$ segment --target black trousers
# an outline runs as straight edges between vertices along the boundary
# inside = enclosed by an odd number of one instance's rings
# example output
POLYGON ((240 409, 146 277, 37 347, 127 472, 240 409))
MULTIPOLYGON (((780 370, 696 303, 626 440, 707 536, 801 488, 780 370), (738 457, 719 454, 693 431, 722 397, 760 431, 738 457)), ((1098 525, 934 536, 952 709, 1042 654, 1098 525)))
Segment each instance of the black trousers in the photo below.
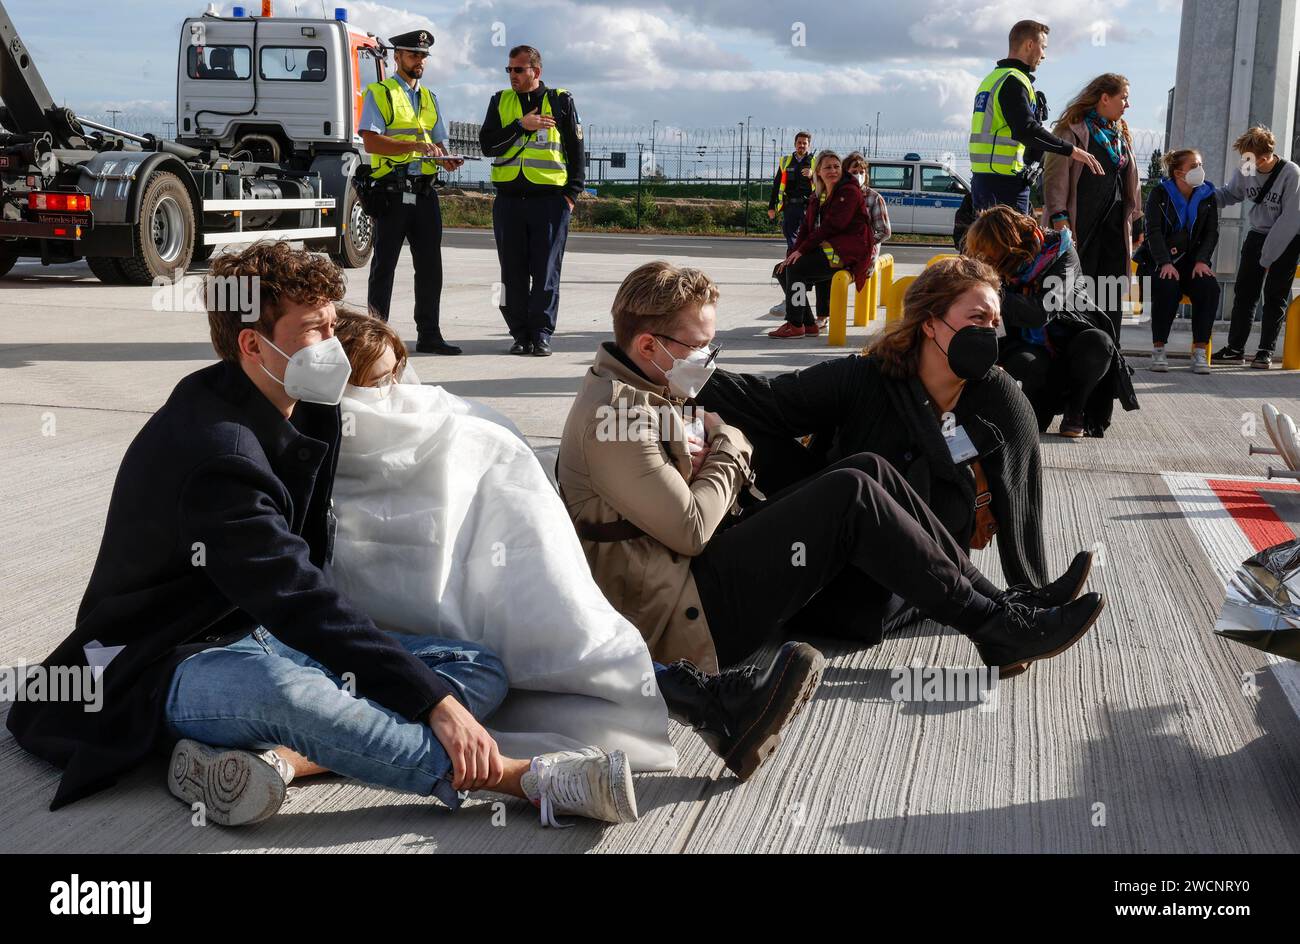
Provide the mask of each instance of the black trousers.
POLYGON ((439 200, 435 191, 414 196, 415 203, 406 202, 400 193, 392 194, 389 209, 374 221, 374 246, 368 288, 368 305, 372 313, 388 322, 395 269, 404 242, 409 242, 414 270, 415 305, 413 310, 419 340, 440 339, 440 298, 443 282, 441 251, 442 225, 439 200))
POLYGON ((880 639, 884 621, 904 603, 964 632, 973 631, 996 610, 988 595, 998 590, 977 571, 964 551, 890 462, 871 453, 859 453, 775 495, 746 512, 739 521, 720 531, 691 565, 721 665, 734 665, 770 640, 783 626, 816 635, 842 635, 871 645, 880 639))
POLYGON ((837 270, 830 266, 824 251, 819 247, 814 247, 780 272, 779 279, 785 292, 786 320, 791 324, 803 326, 813 326, 816 320, 809 300, 816 288, 816 317, 824 317, 829 314, 829 285, 837 270))
POLYGON ((1123 292, 1121 285, 1126 285, 1130 274, 1130 259, 1126 251, 1126 239, 1123 204, 1116 200, 1100 219, 1090 224, 1089 231, 1080 231, 1077 235, 1081 272, 1092 281, 1094 300, 1098 308, 1104 310, 1114 326, 1115 337, 1120 337, 1123 292))
POLYGON ((1263 291, 1263 312, 1258 350, 1273 352, 1282 326, 1300 252, 1300 236, 1295 237, 1266 271, 1260 264, 1260 253, 1267 235, 1252 231, 1247 234, 1242 246, 1235 290, 1235 294, 1228 339, 1228 347, 1243 351, 1250 335, 1255 309, 1263 291))
POLYGON ((562 264, 571 212, 563 195, 559 193, 528 197, 522 197, 498 191, 493 204, 493 222, 504 294, 499 307, 513 338, 517 341, 548 340, 556 329, 562 264))
POLYGON ((1162 278, 1158 267, 1150 276, 1152 315, 1151 326, 1153 342, 1162 345, 1166 343, 1182 297, 1186 295, 1192 304, 1193 343, 1205 343, 1210 341, 1220 296, 1220 288, 1217 278, 1213 276, 1193 277, 1192 272, 1197 260, 1188 256, 1174 265, 1179 274, 1177 279, 1162 278))
POLYGON ((787 254, 793 249, 798 230, 803 221, 807 205, 806 201, 788 201, 783 204, 781 222, 783 235, 787 246, 787 254))
POLYGON ((1043 346, 1026 344, 1011 348, 998 361, 1017 382, 1035 410, 1041 430, 1046 430, 1063 402, 1066 415, 1081 416, 1096 387, 1109 371, 1114 356, 1114 343, 1104 329, 1088 328, 1072 336, 1054 358, 1043 346))

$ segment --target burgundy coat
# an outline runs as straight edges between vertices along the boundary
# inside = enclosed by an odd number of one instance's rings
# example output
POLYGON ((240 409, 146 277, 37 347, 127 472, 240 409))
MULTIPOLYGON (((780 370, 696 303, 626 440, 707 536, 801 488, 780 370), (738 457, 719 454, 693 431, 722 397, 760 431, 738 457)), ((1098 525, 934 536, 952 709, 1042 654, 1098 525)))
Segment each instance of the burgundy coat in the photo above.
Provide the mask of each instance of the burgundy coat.
POLYGON ((821 243, 828 242, 840 258, 843 266, 853 276, 856 289, 862 290, 871 272, 874 240, 870 215, 863 192, 855 178, 845 174, 832 191, 825 203, 819 203, 815 196, 809 201, 804 220, 798 232, 794 250, 802 254, 821 250, 821 243))

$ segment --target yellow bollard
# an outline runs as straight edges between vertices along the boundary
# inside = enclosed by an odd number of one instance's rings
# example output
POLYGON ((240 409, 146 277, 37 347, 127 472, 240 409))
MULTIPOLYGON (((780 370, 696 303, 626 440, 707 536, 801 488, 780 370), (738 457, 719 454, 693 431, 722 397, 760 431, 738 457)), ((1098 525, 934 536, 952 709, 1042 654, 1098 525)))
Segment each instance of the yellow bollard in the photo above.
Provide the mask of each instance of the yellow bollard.
POLYGON ((1283 331, 1285 332, 1282 357, 1282 368, 1287 369, 1300 369, 1300 297, 1290 303, 1287 310, 1283 331))
POLYGON ((953 253, 941 253, 930 258, 925 265, 926 268, 941 260, 952 258, 960 258, 959 254, 953 253))
POLYGON ((902 317, 903 311, 903 299, 908 287, 916 280, 916 276, 906 276, 893 282, 890 288, 886 308, 886 322, 896 320, 902 317))
POLYGON ((847 338, 847 317, 848 289, 852 279, 846 269, 836 272, 831 282, 828 330, 828 344, 832 346, 845 346, 847 338))
POLYGON ((856 292, 854 304, 854 325, 858 327, 866 326, 868 322, 876 319, 879 302, 879 271, 877 266, 868 278, 862 290, 856 292))

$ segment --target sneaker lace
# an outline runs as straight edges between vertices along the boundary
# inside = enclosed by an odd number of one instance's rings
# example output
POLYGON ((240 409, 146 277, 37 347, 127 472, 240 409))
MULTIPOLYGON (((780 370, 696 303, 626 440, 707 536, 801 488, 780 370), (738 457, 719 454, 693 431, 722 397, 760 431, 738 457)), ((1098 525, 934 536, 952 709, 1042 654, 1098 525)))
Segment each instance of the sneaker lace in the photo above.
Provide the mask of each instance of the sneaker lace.
POLYGON ((555 828, 571 828, 573 823, 561 823, 556 817, 557 807, 564 812, 581 808, 589 802, 587 780, 577 770, 556 766, 552 760, 539 755, 532 760, 531 767, 538 777, 540 817, 543 825, 555 828))

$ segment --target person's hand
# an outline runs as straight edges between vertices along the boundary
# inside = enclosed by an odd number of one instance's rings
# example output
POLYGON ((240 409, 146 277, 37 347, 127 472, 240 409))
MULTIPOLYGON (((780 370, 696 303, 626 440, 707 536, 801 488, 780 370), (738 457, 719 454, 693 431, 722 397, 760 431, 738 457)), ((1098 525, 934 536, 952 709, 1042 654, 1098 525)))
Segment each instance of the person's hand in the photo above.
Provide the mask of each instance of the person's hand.
POLYGON ((688 437, 688 444, 693 448, 698 450, 693 452, 691 456, 692 466, 690 476, 688 481, 693 481, 700 471, 705 461, 708 457, 711 451, 711 447, 705 442, 694 437, 688 437))
POLYGON ((428 142, 416 142, 414 152, 419 155, 427 157, 435 157, 443 152, 439 144, 428 142))
POLYGON ((783 262, 782 265, 783 268, 787 266, 792 265, 801 257, 802 253, 798 250, 792 250, 783 262))
POLYGON ((1163 279, 1175 279, 1179 278, 1179 273, 1175 266, 1169 263, 1165 263, 1159 270, 1159 277, 1163 279))
POLYGON ((767 216, 769 220, 773 220, 776 214, 774 209, 767 209, 767 216))
POLYGON ((498 785, 503 777, 503 766, 497 743, 453 694, 441 700, 430 713, 428 723, 452 762, 454 776, 453 787, 459 791, 477 790, 498 785))
POLYGON ((575 206, 574 200, 569 197, 568 195, 564 195, 564 198, 571 212, 574 210, 575 206))
POLYGON ((723 419, 717 414, 703 409, 696 409, 696 416, 703 423, 707 437, 711 440, 714 434, 724 423, 723 419))
POLYGON ((1068 219, 1061 219, 1053 221, 1052 226, 1055 231, 1060 232, 1068 228, 1069 227, 1069 223, 1068 219))
POLYGON ((1095 174, 1102 175, 1104 171, 1099 161, 1085 149, 1075 146, 1070 155, 1070 159, 1081 163, 1095 174))
POLYGON ((1193 277, 1214 277, 1215 273, 1206 263, 1198 261, 1193 268, 1193 277))
POLYGON ((804 168, 801 172, 805 178, 811 178, 812 174, 811 168, 804 168))
POLYGON ((530 132, 534 132, 542 128, 549 128, 555 126, 555 121, 553 117, 539 114, 538 108, 533 110, 519 119, 523 127, 530 132))

